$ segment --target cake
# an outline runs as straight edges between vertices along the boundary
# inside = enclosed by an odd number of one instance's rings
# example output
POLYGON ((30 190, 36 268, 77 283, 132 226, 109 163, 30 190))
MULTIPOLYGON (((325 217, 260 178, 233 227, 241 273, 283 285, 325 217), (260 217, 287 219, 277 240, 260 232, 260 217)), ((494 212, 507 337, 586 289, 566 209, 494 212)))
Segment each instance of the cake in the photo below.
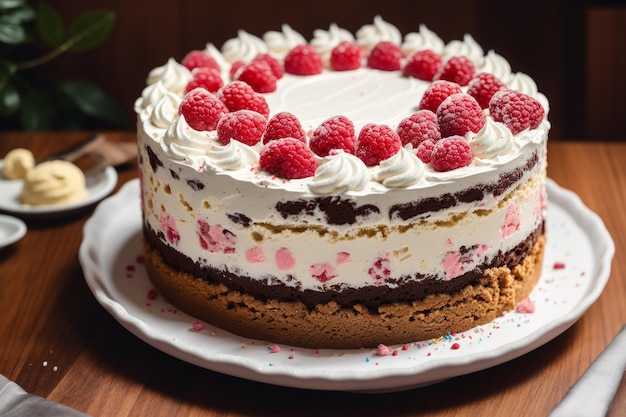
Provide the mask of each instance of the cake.
POLYGON ((490 49, 486 54, 470 34, 447 43, 424 25, 403 36, 395 26, 378 16, 353 34, 335 24, 315 31, 309 40, 287 24, 258 36, 241 30, 219 48, 212 44, 150 70, 146 86, 136 102, 143 237, 146 267, 156 291, 181 311, 240 337, 304 347, 346 349, 408 343, 454 334, 494 320, 528 298, 540 275, 545 243, 547 118, 548 102, 529 75, 513 71, 507 60, 490 49))

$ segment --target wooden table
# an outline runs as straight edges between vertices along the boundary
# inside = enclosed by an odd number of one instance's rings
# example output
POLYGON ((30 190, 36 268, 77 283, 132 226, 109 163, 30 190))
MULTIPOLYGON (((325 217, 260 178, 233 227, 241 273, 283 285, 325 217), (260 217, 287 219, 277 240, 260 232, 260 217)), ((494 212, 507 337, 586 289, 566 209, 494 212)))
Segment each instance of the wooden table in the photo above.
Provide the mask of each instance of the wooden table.
MULTIPOLYGON (((29 231, 21 241, 0 252, 0 373, 19 384, 28 392, 42 396, 95 416, 293 416, 390 416, 500 416, 546 416, 626 321, 626 143, 567 142, 552 140, 549 146, 549 176, 562 186, 576 192, 586 204, 603 219, 615 242, 617 249, 609 281, 601 297, 574 326, 552 341, 524 356, 495 367, 411 391, 373 395, 293 389, 252 382, 205 370, 171 357, 148 345, 126 330, 98 304, 85 283, 77 257, 83 226, 90 214, 89 210, 72 219, 53 222, 28 221, 29 231)), ((31 149, 37 158, 41 159, 84 137, 82 133, 62 134, 0 133, 0 157, 17 146, 31 149)), ((623 380, 609 416, 626 416, 626 384, 623 380)), ((119 186, 136 176, 136 165, 119 169, 119 186)), ((134 141, 134 133, 114 132, 106 134, 110 140, 134 141)))

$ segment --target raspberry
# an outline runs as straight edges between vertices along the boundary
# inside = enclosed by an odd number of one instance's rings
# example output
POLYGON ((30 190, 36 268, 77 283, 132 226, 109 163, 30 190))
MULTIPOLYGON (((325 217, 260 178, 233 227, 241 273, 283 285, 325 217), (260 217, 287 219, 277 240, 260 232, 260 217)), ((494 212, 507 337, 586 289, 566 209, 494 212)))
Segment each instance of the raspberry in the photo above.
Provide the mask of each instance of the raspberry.
POLYGON ((265 144, 272 140, 289 137, 301 140, 301 141, 306 142, 306 134, 302 128, 300 122, 295 115, 287 112, 282 112, 273 116, 269 121, 263 137, 263 143, 265 144))
POLYGON ((245 62, 238 60, 233 63, 229 71, 230 79, 232 80, 236 80, 239 72, 246 66, 245 62))
POLYGON ((484 109, 488 108, 490 100, 495 93, 501 89, 506 87, 504 83, 498 79, 494 74, 482 72, 475 76, 469 83, 467 93, 471 95, 476 99, 480 106, 484 109))
POLYGON ((362 128, 356 141, 355 146, 355 155, 361 159, 367 166, 377 165, 382 161, 392 156, 398 152, 402 146, 402 142, 396 132, 387 125, 368 124, 362 128))
POLYGON ((216 60, 204 51, 198 50, 191 51, 182 59, 181 64, 187 68, 191 71, 197 68, 206 68, 206 67, 215 69, 219 71, 220 67, 216 60))
POLYGON ((221 144, 226 145, 233 139, 251 146, 253 146, 260 141, 266 128, 267 121, 264 116, 256 112, 248 110, 240 110, 225 114, 219 121, 217 125, 217 136, 221 144))
POLYGON ((435 144, 432 140, 428 139, 418 144, 416 156, 423 162, 426 163, 430 163, 431 161, 432 152, 434 148, 435 144))
POLYGON ((342 41, 332 50, 330 60, 331 68, 336 71, 354 70, 360 68, 363 56, 363 52, 361 48, 358 44, 348 41, 342 41))
POLYGON ((527 95, 517 91, 508 89, 502 89, 494 94, 489 104, 489 111, 494 120, 505 124, 511 131, 514 135, 526 129, 534 129, 538 127, 544 117, 545 111, 542 105, 535 99, 527 95))
POLYGON ((273 73, 269 64, 261 59, 257 61, 253 61, 249 64, 242 67, 236 73, 236 79, 240 81, 244 81, 252 87, 254 91, 261 93, 266 93, 276 91, 277 86, 276 84, 277 78, 273 73))
POLYGON ((454 56, 443 64, 434 78, 436 80, 445 80, 455 82, 463 87, 468 84, 470 80, 474 77, 475 69, 474 65, 470 59, 464 56, 454 56))
POLYGON ((355 145, 356 139, 354 126, 351 120, 344 116, 335 116, 323 122, 316 128, 311 137, 310 142, 311 149, 318 155, 322 157, 327 156, 333 149, 341 149, 350 154, 354 154, 355 145))
POLYGON ((419 110, 419 111, 404 119, 400 122, 396 130, 401 140, 403 145, 411 144, 415 150, 418 147, 420 143, 426 140, 430 140, 434 142, 438 141, 441 137, 437 120, 437 116, 431 110, 419 110))
POLYGON ((437 111, 437 118, 442 137, 457 135, 463 136, 470 131, 476 133, 484 126, 486 119, 484 114, 480 106, 476 100, 468 94, 462 93, 458 93, 450 96, 442 102, 437 111))
POLYGON ((218 99, 215 95, 203 88, 199 87, 187 93, 184 97, 179 107, 179 114, 183 116, 188 125, 192 128, 199 131, 211 130, 215 130, 219 120, 224 114, 228 113, 228 109, 223 102, 218 99))
POLYGON ((470 164, 472 160, 472 154, 470 146, 462 136, 450 136, 435 143, 431 155, 431 164, 434 169, 439 172, 448 171, 466 166, 470 164))
POLYGON ((185 92, 188 92, 198 87, 202 87, 213 93, 217 92, 224 84, 219 70, 207 67, 197 67, 192 71, 193 79, 187 84, 185 92))
POLYGON ((436 113, 439 106, 447 97, 454 94, 463 92, 459 84, 453 82, 442 80, 436 80, 426 90, 423 95, 419 105, 419 110, 425 109, 436 113))
POLYGON ((262 61, 267 63, 270 69, 274 76, 278 79, 282 78, 284 74, 283 68, 281 64, 277 59, 266 53, 264 53, 256 56, 253 61, 262 61))
POLYGON ((321 74, 323 67, 322 57, 317 53, 313 47, 307 44, 302 44, 295 47, 284 57, 284 64, 285 72, 297 75, 310 75, 321 74))
POLYGON ((279 177, 289 179, 296 179, 309 177, 313 176, 318 165, 313 153, 305 143, 295 138, 283 138, 270 141, 264 145, 260 152, 259 163, 261 169, 279 177))
POLYGON ((432 81, 442 63, 441 57, 433 51, 429 49, 416 51, 409 57, 403 69, 403 75, 427 81, 432 81))
POLYGON ((368 66, 375 69, 390 71, 400 70, 401 66, 401 60, 403 55, 400 47, 397 45, 389 41, 381 41, 373 48, 368 57, 367 62, 368 66))
POLYGON ((269 117, 269 106, 265 98, 260 94, 255 92, 249 85, 242 81, 232 81, 220 89, 216 94, 217 98, 221 100, 225 104, 229 111, 234 111, 248 109, 260 113, 266 118, 269 117))

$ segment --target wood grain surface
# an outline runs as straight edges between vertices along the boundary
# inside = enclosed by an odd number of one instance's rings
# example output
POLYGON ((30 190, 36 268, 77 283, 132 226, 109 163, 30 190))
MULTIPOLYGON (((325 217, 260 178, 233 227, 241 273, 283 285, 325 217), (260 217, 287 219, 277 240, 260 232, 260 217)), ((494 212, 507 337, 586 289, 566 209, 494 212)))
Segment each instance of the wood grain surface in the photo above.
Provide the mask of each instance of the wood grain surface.
MULTIPOLYGON (((94 416, 118 417, 135 416, 360 416, 546 416, 626 321, 626 143, 598 143, 591 138, 587 142, 550 141, 548 175, 561 186, 577 193, 586 205, 603 219, 615 242, 616 251, 608 284, 598 300, 575 325, 554 340, 521 357, 492 368, 414 390, 385 394, 360 394, 292 389, 243 380, 203 369, 171 357, 148 345, 126 330, 98 304, 86 285, 77 257, 83 226, 93 209, 88 209, 69 219, 50 221, 28 221, 29 230, 22 240, 0 251, 0 373, 22 386, 26 391, 61 403, 94 416)), ((27 147, 40 160, 83 138, 87 133, 6 133, 0 133, 0 158, 15 147, 27 147)), ((608 415, 626 417, 626 381, 622 380, 618 394, 608 415)), ((136 164, 118 168, 119 186, 136 176, 136 164)), ((108 140, 134 142, 133 132, 107 132, 108 140)))

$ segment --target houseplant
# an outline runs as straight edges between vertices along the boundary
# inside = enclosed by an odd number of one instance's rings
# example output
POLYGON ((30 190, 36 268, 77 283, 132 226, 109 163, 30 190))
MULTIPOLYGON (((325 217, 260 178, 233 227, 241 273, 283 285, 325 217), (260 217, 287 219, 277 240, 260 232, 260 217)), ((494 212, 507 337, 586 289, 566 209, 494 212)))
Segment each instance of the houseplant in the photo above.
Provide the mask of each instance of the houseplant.
POLYGON ((51 76, 46 64, 68 53, 79 53, 92 49, 106 39, 114 26, 115 14, 110 11, 97 10, 84 13, 66 25, 58 12, 42 2, 33 5, 29 0, 0 0, 0 129, 49 130, 67 130, 125 126, 127 122, 121 109, 109 95, 91 81, 83 79, 59 80, 51 76))

